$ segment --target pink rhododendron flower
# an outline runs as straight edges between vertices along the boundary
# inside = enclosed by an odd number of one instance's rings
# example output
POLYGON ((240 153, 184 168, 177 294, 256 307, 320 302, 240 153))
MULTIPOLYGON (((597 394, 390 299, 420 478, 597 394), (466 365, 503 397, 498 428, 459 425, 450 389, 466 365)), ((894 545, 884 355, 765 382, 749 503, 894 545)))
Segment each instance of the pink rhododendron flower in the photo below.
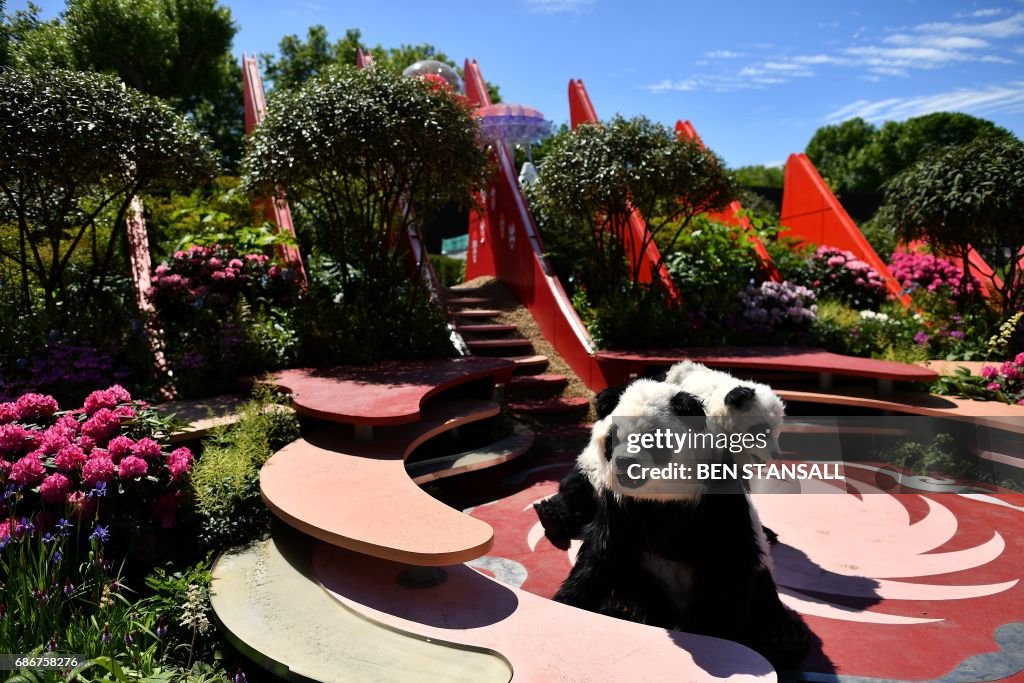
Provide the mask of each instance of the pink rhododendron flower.
POLYGON ((1001 385, 997 382, 991 382, 986 385, 986 389, 993 392, 1001 390, 1001 385))
POLYGON ((87 459, 85 454, 79 446, 74 444, 68 444, 60 450, 54 460, 56 467, 65 472, 71 472, 75 471, 85 463, 87 459))
POLYGON ((118 477, 123 480, 130 479, 136 479, 146 475, 148 468, 146 461, 138 456, 130 455, 123 458, 120 462, 118 468, 118 477))
POLYGON ((166 493, 157 500, 154 507, 154 515, 162 529, 171 529, 176 523, 176 514, 178 507, 178 492, 166 493))
POLYGON ((0 482, 5 481, 9 475, 10 472, 13 466, 13 463, 4 459, 0 458, 0 482))
POLYGON ((103 444, 120 429, 120 419, 108 408, 99 408, 82 426, 82 434, 95 440, 96 444, 103 444))
POLYGON ((102 408, 114 409, 119 403, 126 403, 131 401, 131 396, 121 385, 114 385, 105 390, 98 390, 91 393, 86 399, 83 406, 85 412, 91 414, 102 408))
POLYGON ((997 368, 993 366, 984 366, 981 371, 981 377, 987 379, 994 377, 998 374, 997 368))
POLYGON ((14 463, 9 476, 9 480, 13 483, 25 486, 34 486, 40 483, 43 479, 46 473, 40 458, 34 454, 30 454, 24 456, 14 463))
POLYGON ((37 450, 46 455, 54 455, 64 447, 70 444, 71 440, 62 429, 56 429, 52 427, 45 432, 41 436, 37 450))
POLYGON ((27 450, 33 445, 34 439, 33 433, 16 423, 11 423, 0 426, 0 453, 5 452, 15 454, 23 452, 27 450))
POLYGON ((57 472, 46 477, 43 481, 40 487, 40 495, 44 501, 50 504, 64 502, 66 495, 71 489, 71 481, 64 475, 57 472))
POLYGON ((137 418, 137 414, 133 407, 129 405, 120 405, 114 409, 114 415, 118 417, 122 424, 137 418))
POLYGON ((81 436, 78 440, 78 444, 83 451, 87 454, 92 452, 96 445, 96 441, 92 437, 86 436, 81 436))
POLYGON ((87 461, 83 466, 82 473, 83 483, 90 487, 94 487, 99 482, 109 483, 114 478, 115 472, 115 466, 108 453, 101 451, 96 451, 87 461))
POLYGON ((55 399, 51 396, 35 393, 27 393, 19 397, 16 403, 19 413, 19 419, 23 421, 30 421, 41 418, 50 418, 58 409, 58 405, 55 399))
POLYGON ((4 403, 0 403, 0 425, 12 422, 18 419, 20 411, 18 409, 16 404, 12 402, 6 402, 4 403))
POLYGON ((1019 366, 1024 366, 1024 352, 1017 354, 1014 360, 1014 363, 1019 366))
POLYGON ((159 457, 162 453, 160 444, 150 438, 146 437, 135 443, 132 449, 133 454, 142 458, 151 459, 159 457))
POLYGON ((124 435, 118 435, 111 439, 107 445, 107 449, 110 454, 113 461, 117 464, 125 456, 132 454, 135 443, 132 439, 124 435))
POLYGON ((177 479, 181 476, 190 472, 193 457, 191 452, 188 448, 182 447, 175 450, 168 455, 166 461, 169 472, 170 471, 172 481, 177 479))

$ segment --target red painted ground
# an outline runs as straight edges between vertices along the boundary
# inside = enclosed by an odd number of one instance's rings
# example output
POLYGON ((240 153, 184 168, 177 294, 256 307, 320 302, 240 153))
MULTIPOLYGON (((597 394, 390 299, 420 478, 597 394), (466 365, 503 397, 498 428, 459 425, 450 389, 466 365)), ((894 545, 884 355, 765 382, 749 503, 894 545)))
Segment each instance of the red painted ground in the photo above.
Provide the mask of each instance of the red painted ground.
MULTIPOLYGON (((986 502, 953 494, 860 494, 755 496, 763 521, 781 536, 773 552, 776 578, 786 603, 801 613, 824 645, 806 662, 806 672, 917 681, 946 676, 956 671, 960 681, 995 680, 1024 673, 1024 533, 1024 495, 1004 495, 986 502), (1000 654, 1001 644, 1011 655, 1000 654)), ((568 551, 554 547, 542 533, 531 503, 553 493, 569 462, 540 465, 527 473, 524 488, 506 498, 472 509, 471 514, 495 528, 495 543, 488 556, 470 564, 539 595, 551 598, 569 571, 578 541, 568 551)), ((860 488, 868 491, 875 474, 847 470, 847 478, 863 478, 860 488)))

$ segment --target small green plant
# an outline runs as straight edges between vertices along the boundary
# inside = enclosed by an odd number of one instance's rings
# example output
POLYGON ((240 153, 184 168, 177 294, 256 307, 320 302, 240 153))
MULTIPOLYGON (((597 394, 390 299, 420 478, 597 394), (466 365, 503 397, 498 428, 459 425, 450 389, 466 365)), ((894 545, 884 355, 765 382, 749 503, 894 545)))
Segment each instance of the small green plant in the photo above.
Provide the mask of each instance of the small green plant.
POLYGON ((204 443, 203 451, 193 470, 192 481, 198 513, 201 519, 201 539, 209 549, 218 549, 247 542, 263 534, 269 523, 269 514, 260 497, 259 484, 259 469, 273 453, 299 436, 297 416, 282 405, 281 398, 262 385, 255 389, 253 399, 242 409, 241 418, 231 425, 216 429, 204 443))
POLYGON ((441 286, 445 287, 449 287, 462 284, 464 280, 466 264, 465 260, 453 258, 446 255, 438 255, 432 254, 430 257, 431 263, 437 275, 441 286))

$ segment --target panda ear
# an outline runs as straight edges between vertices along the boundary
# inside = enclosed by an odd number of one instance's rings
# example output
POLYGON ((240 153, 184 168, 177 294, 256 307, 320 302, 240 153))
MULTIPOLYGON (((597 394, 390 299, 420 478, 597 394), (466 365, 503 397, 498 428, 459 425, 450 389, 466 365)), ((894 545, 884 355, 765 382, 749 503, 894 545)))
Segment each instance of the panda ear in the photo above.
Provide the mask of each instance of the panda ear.
POLYGON ((725 404, 734 408, 741 409, 749 402, 755 398, 755 390, 749 387, 743 386, 737 386, 728 392, 724 400, 725 404))
POLYGON ((672 397, 670 404, 674 414, 681 417, 701 417, 705 416, 705 412, 703 404, 699 398, 686 392, 680 391, 672 397))
POLYGON ((610 415, 617 406, 627 386, 609 387, 608 388, 598 393, 595 398, 595 410, 597 419, 600 420, 610 415))

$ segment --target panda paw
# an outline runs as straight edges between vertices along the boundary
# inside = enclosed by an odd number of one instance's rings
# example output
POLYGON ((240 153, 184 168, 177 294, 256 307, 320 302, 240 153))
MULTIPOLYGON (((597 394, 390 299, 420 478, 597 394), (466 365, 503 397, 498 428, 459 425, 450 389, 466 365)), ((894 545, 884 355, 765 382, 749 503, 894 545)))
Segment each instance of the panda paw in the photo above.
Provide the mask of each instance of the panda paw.
POLYGON ((533 506, 549 540, 558 547, 567 547, 574 535, 573 531, 569 526, 569 517, 563 505, 559 505, 559 501, 552 499, 544 499, 533 506))

